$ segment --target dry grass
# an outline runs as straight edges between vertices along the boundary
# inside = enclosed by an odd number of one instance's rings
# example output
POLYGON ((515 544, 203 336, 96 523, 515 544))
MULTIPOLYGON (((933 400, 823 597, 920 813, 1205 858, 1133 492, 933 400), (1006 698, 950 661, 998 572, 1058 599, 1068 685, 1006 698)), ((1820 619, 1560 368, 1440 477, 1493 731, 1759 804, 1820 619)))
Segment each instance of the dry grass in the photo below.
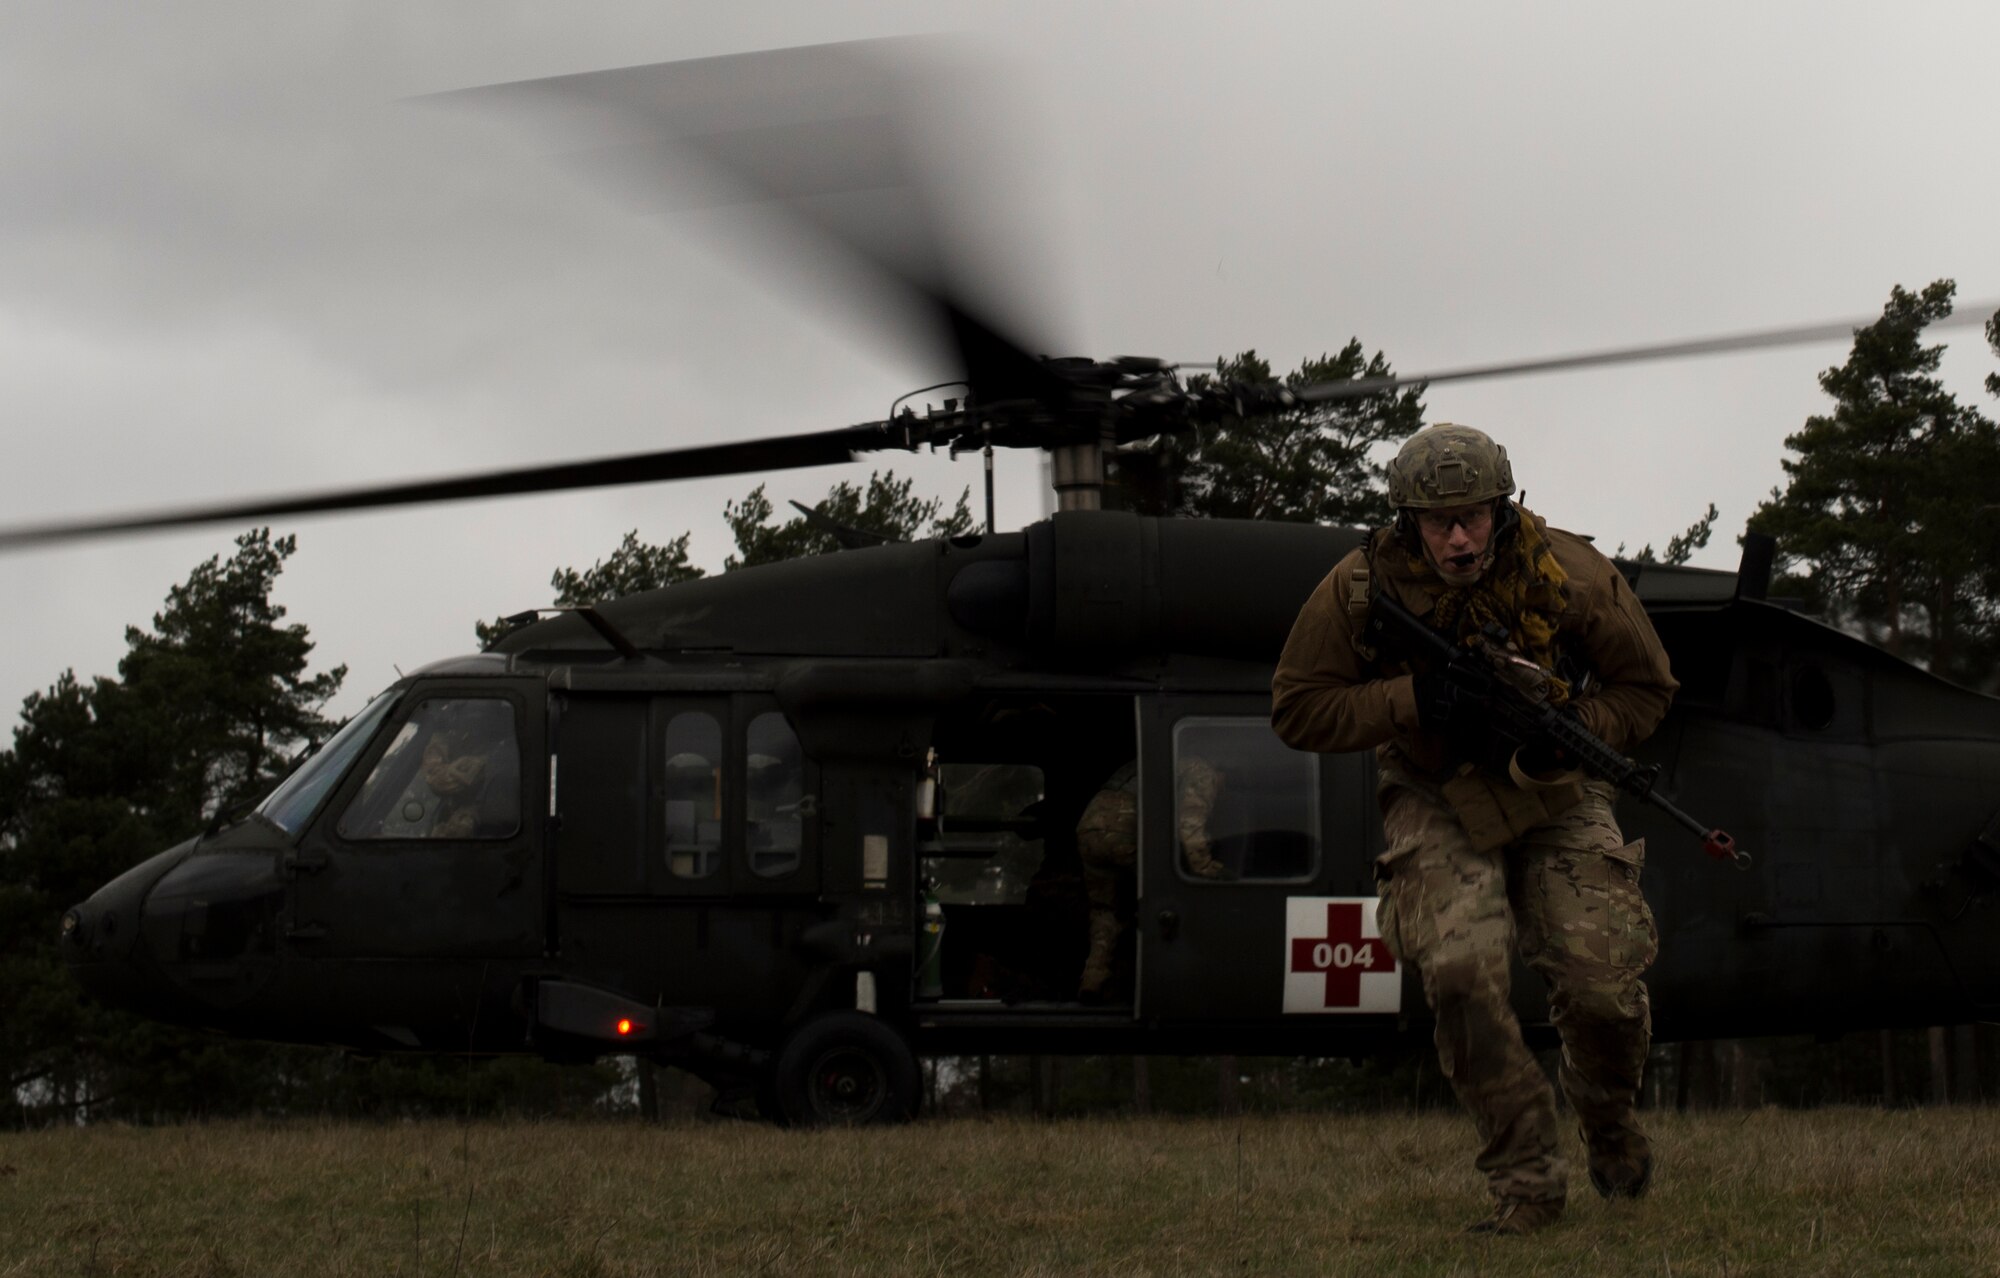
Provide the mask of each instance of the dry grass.
POLYGON ((1652 1197, 1639 1204, 1604 1205, 1582 1185, 1562 1226, 1534 1240, 1467 1240, 1457 1229, 1484 1209, 1465 1121, 1440 1116, 929 1123, 894 1131, 787 1133, 749 1125, 224 1125, 0 1134, 0 1275, 173 1275, 1268 1274, 1970 1274, 2000 1271, 2000 1113, 1983 1109, 1656 1116, 1663 1161, 1652 1197))

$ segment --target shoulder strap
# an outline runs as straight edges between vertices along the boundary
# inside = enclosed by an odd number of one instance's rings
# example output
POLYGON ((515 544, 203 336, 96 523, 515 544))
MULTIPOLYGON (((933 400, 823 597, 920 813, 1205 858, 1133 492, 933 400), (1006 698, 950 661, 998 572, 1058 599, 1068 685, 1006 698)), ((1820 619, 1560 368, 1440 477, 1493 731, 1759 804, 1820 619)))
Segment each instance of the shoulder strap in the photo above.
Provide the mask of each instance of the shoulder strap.
POLYGON ((1355 651, 1366 661, 1373 662, 1377 655, 1375 649, 1362 640, 1373 597, 1373 533, 1365 545, 1363 562, 1352 571, 1345 601, 1346 610, 1350 624, 1351 643, 1355 651))

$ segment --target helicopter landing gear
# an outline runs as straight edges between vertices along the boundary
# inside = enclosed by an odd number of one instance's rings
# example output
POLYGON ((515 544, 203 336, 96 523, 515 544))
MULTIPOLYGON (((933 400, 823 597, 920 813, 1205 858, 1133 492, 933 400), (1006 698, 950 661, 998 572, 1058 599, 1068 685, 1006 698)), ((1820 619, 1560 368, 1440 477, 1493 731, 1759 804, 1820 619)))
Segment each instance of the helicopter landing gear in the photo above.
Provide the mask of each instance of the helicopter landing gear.
POLYGON ((906 1121, 914 1115, 921 1092, 921 1075, 915 1058, 903 1036, 877 1018, 858 1012, 837 1010, 801 1024, 781 1050, 771 1072, 757 1090, 760 1108, 783 1125, 804 1127, 888 1124, 906 1121))

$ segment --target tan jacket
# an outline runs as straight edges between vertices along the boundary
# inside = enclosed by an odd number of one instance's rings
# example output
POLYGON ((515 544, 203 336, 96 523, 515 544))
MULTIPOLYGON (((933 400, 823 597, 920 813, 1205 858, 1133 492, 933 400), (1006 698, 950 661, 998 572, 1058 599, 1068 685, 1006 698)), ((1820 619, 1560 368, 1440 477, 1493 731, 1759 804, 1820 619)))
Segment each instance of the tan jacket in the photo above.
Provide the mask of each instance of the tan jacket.
MULTIPOLYGON (((1355 571, 1369 562, 1359 548, 1339 561, 1301 609, 1281 656, 1273 683, 1273 727, 1294 749, 1340 753, 1374 746, 1383 762, 1436 781, 1445 775, 1447 762, 1443 740, 1420 729, 1412 683, 1408 675, 1386 676, 1353 647, 1364 618, 1348 607, 1355 571)), ((1579 536, 1546 527, 1539 517, 1523 510, 1521 517, 1538 521, 1567 577, 1568 602, 1557 641, 1578 654, 1595 674, 1599 685, 1575 703, 1581 723, 1615 750, 1626 752, 1650 735, 1665 714, 1678 686, 1651 622, 1624 577, 1610 561, 1579 536)), ((1407 555, 1386 529, 1376 535, 1372 586, 1392 593, 1419 616, 1428 616, 1444 585, 1429 567, 1412 573, 1407 555)))

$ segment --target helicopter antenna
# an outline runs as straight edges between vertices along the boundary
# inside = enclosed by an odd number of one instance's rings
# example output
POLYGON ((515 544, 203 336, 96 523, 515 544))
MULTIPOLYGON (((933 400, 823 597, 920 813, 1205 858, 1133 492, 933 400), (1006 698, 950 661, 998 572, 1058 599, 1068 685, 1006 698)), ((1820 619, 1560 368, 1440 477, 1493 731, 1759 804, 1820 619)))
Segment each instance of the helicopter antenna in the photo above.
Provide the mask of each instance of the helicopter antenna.
POLYGON ((995 532, 995 464, 990 428, 983 428, 984 442, 982 449, 985 493, 985 531, 989 536, 995 532))

